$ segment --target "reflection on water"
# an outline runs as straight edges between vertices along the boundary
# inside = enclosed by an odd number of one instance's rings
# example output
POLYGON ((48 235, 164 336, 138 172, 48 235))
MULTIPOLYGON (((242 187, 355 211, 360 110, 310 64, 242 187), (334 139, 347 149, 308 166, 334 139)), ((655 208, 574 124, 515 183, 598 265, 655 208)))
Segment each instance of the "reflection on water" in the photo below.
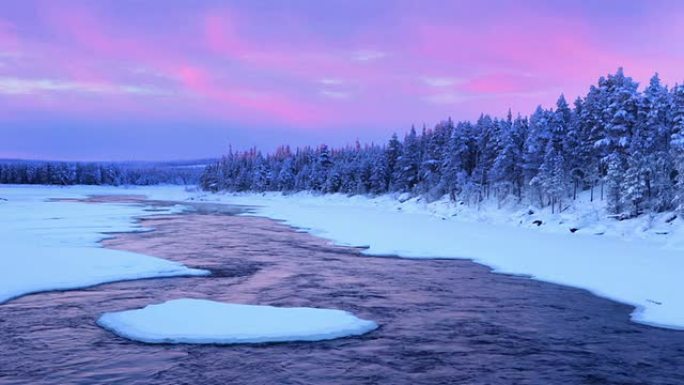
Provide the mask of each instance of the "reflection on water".
MULTIPOLYGON (((108 247, 141 252, 212 270, 213 277, 171 278, 114 283, 83 290, 31 295, 0 305, 0 384, 320 384, 324 383, 385 384, 684 384, 684 333, 638 325, 628 321, 631 308, 573 289, 489 272, 488 268, 463 260, 414 260, 364 257, 353 249, 331 246, 326 242, 267 219, 220 215, 221 208, 199 205, 192 214, 144 220, 155 232, 122 235, 105 241, 108 247), (220 301, 269 305, 339 308, 379 323, 381 328, 364 336, 331 341, 241 346, 145 345, 124 340, 94 325, 100 313, 135 308, 179 297, 207 298, 220 301)), ((239 212, 234 206, 227 213, 239 212)))

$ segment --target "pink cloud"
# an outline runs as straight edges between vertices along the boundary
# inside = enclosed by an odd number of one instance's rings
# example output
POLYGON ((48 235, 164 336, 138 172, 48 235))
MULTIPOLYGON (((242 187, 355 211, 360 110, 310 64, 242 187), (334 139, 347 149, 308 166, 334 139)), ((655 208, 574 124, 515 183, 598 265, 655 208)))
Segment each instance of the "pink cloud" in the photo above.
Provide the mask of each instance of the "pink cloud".
POLYGON ((185 65, 178 70, 178 78, 187 90, 191 91, 194 96, 207 99, 222 113, 227 113, 231 116, 238 114, 240 109, 244 108, 248 109, 247 114, 263 113, 280 119, 289 124, 297 124, 307 126, 320 122, 322 118, 320 110, 309 105, 297 102, 276 92, 266 92, 259 90, 227 85, 219 85, 209 72, 197 67, 185 65))

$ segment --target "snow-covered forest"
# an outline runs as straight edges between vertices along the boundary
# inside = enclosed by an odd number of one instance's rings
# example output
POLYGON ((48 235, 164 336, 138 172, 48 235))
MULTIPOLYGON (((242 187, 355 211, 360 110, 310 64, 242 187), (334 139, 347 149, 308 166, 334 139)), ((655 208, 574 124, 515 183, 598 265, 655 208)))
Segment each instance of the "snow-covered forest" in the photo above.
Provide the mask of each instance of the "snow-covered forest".
POLYGON ((513 199, 558 211, 564 209, 582 190, 590 191, 592 200, 605 199, 610 213, 631 217, 649 211, 659 212, 681 207, 684 202, 684 84, 668 89, 655 74, 643 90, 620 69, 616 73, 599 79, 585 97, 579 97, 571 104, 561 95, 553 109, 537 108, 529 117, 508 115, 502 119, 483 114, 476 122, 445 120, 433 128, 411 129, 402 140, 394 134, 385 145, 371 144, 332 148, 325 145, 292 149, 287 146, 280 147, 275 153, 264 155, 256 149, 243 152, 230 152, 217 162, 206 167, 201 179, 202 188, 214 191, 294 191, 309 190, 327 193, 376 194, 403 192, 435 199, 446 195, 470 205, 486 199, 513 199))
POLYGON ((140 185, 171 184, 185 185, 198 183, 202 170, 201 163, 198 167, 193 163, 187 165, 183 162, 150 162, 88 163, 53 162, 37 161, 0 161, 0 184, 36 184, 59 185, 140 185))

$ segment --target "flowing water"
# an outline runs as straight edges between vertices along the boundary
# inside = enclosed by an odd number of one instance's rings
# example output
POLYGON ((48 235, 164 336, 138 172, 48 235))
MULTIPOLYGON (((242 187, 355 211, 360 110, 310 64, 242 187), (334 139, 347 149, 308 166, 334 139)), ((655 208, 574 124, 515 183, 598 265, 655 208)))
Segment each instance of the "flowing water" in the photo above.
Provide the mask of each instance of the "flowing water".
POLYGON ((684 332, 654 328, 629 322, 631 307, 594 296, 585 291, 491 272, 488 268, 465 260, 419 260, 362 256, 357 249, 339 247, 266 218, 232 216, 243 208, 199 204, 188 214, 144 218, 143 225, 155 228, 154 232, 118 234, 103 242, 106 247, 141 252, 213 271, 210 277, 152 279, 104 284, 89 289, 28 295, 0 305, 0 384, 490 384, 684 384, 684 332), (104 312, 130 309, 181 297, 204 298, 220 301, 281 306, 305 306, 343 309, 379 323, 381 327, 365 336, 318 342, 223 346, 213 345, 150 345, 128 341, 98 327, 94 321, 104 312))

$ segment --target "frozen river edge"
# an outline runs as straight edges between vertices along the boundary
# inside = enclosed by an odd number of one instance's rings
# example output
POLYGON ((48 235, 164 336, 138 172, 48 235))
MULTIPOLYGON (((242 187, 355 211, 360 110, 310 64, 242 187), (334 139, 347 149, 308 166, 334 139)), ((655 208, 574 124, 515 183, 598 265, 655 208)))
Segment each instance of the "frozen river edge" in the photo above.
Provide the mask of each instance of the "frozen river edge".
MULTIPOLYGON (((144 187, 140 188, 90 187, 77 186, 69 188, 12 186, 0 188, 0 196, 16 200, 20 195, 25 200, 23 212, 33 212, 30 206, 39 203, 47 197, 81 197, 94 194, 142 194, 151 199, 175 201, 200 201, 255 206, 254 215, 280 220, 291 226, 332 241, 338 245, 367 247, 363 253, 370 255, 395 255, 407 258, 447 258, 468 259, 492 267, 496 272, 529 276, 533 279, 586 289, 597 295, 634 306, 633 321, 654 326, 676 329, 684 329, 684 298, 676 293, 684 292, 684 285, 679 276, 684 269, 683 251, 677 242, 660 243, 639 239, 621 239, 590 234, 550 233, 508 225, 467 220, 436 215, 413 202, 400 203, 393 199, 360 197, 264 194, 209 194, 187 190, 177 186, 144 187)), ((113 213, 114 205, 97 205, 109 209, 90 217, 97 230, 87 236, 88 252, 107 253, 111 251, 91 246, 104 236, 98 231, 137 231, 129 219, 143 213, 129 205, 118 205, 113 213)), ((70 282, 50 282, 32 287, 3 287, 1 293, 5 301, 22 293, 78 287, 70 282)), ((26 226, 21 233, 4 232, 3 238, 12 246, 23 236, 33 237, 29 216, 18 223, 26 226)), ((109 276, 81 278, 80 287, 120 279, 133 279, 142 277, 127 271, 127 278, 109 276)), ((26 274, 27 266, 20 265, 26 262, 4 259, 0 261, 20 274, 26 274)), ((162 270, 149 259, 145 275, 159 274, 162 270)), ((47 236, 43 241, 56 250, 65 245, 47 236)), ((78 225, 78 221, 65 220, 63 229, 78 225)), ((29 276, 33 283, 45 278, 34 272, 29 276)), ((42 211, 44 221, 55 215, 49 211, 42 211)), ((49 272, 51 259, 43 255, 40 261, 46 261, 49 272)), ((68 252, 74 251, 73 242, 85 242, 71 239, 68 252)), ((75 203, 51 203, 54 208, 75 203)), ((0 204, 0 210, 6 210, 9 201, 0 204)), ((174 269, 165 271, 175 274, 174 269)), ((74 250, 87 250, 79 247, 74 250)))

